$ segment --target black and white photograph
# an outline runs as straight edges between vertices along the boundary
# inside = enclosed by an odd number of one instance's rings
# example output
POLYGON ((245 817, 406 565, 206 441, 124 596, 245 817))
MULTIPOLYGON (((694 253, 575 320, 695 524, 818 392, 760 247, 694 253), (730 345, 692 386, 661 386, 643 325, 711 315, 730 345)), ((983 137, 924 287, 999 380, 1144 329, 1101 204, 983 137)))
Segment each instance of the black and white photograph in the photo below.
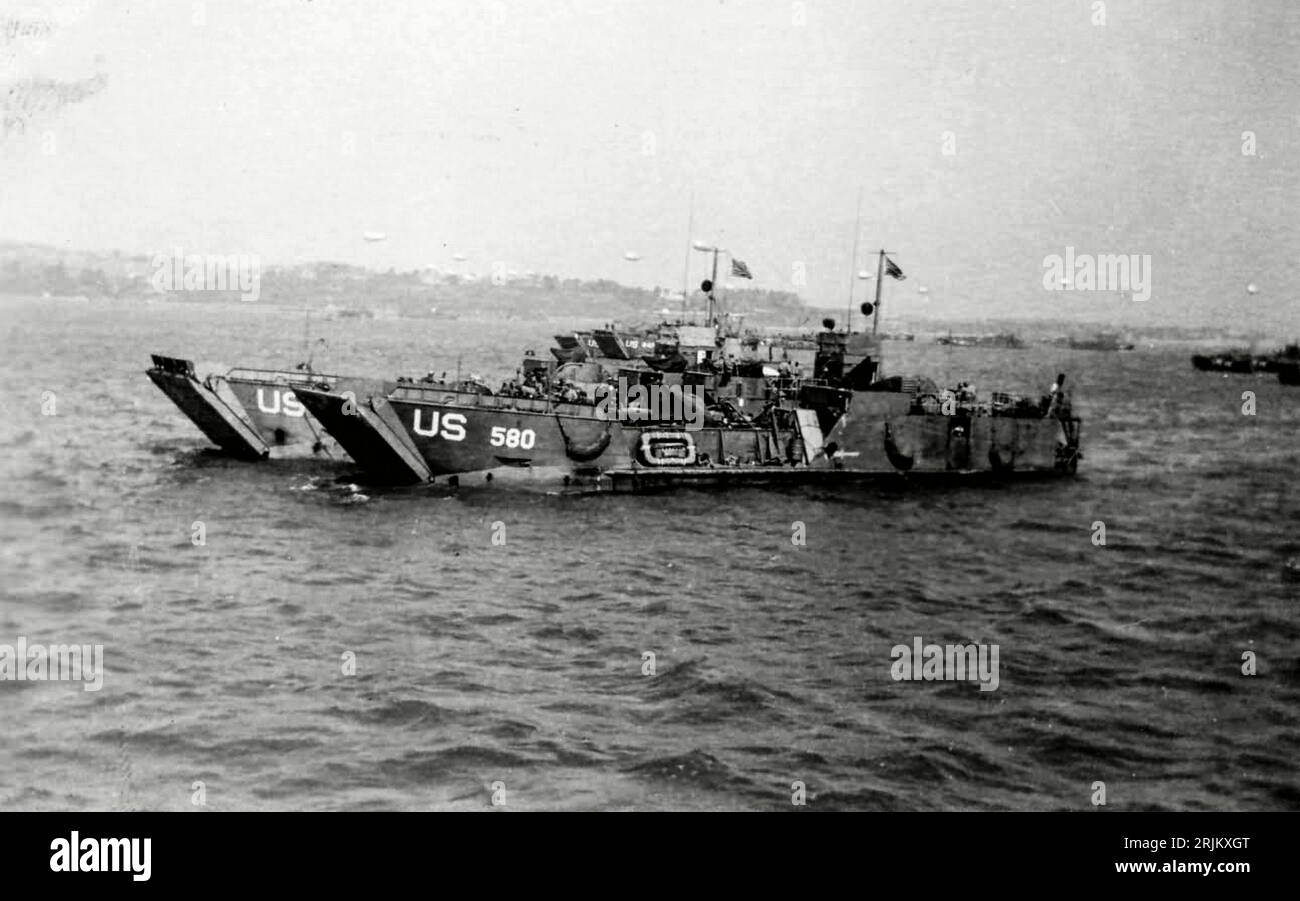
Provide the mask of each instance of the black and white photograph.
POLYGON ((23 868, 129 886, 177 869, 187 829, 272 835, 286 823, 380 834, 393 816, 480 813, 854 814, 864 831, 916 813, 959 838, 1008 813, 1025 833, 1108 822, 1116 837, 1049 852, 1118 881, 1161 872, 1239 888, 1278 813, 1300 811, 1300 219, 1300 4, 1275 0, 0 0, 0 813, 8 831, 42 823, 23 868), (1155 830, 1134 814, 1178 817, 1155 830))

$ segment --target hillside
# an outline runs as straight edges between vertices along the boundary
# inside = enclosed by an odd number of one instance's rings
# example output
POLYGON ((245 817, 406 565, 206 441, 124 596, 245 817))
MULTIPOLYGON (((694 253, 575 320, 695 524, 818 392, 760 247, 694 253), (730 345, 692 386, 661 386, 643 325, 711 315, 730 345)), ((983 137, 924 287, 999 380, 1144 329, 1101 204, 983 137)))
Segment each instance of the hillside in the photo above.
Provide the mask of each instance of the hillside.
MULTIPOLYGON (((644 289, 601 279, 592 281, 533 273, 504 273, 494 278, 432 269, 382 272, 351 265, 323 262, 288 265, 247 265, 244 272, 256 275, 256 302, 329 309, 344 316, 451 316, 510 317, 565 316, 630 321, 681 314, 681 295, 664 288, 644 289)), ((180 302, 242 302, 239 290, 169 290, 160 287, 159 271, 171 264, 171 256, 152 257, 112 252, 75 251, 28 244, 0 243, 0 292, 126 300, 165 297, 180 302)), ((757 323, 797 325, 815 314, 790 292, 743 289, 726 292, 725 308, 757 323)), ((691 300, 697 310, 706 302, 697 291, 691 300)))

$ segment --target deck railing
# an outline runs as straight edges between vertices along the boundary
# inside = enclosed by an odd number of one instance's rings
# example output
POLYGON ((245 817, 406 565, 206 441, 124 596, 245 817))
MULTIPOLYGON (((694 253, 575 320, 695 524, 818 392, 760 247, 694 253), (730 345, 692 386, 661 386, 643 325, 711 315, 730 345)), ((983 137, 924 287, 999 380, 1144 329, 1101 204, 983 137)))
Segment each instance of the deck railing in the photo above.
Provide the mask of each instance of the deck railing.
POLYGON ((337 380, 337 375, 299 370, 284 370, 243 367, 236 367, 229 370, 224 374, 228 378, 233 377, 246 380, 275 382, 284 381, 302 383, 337 380))

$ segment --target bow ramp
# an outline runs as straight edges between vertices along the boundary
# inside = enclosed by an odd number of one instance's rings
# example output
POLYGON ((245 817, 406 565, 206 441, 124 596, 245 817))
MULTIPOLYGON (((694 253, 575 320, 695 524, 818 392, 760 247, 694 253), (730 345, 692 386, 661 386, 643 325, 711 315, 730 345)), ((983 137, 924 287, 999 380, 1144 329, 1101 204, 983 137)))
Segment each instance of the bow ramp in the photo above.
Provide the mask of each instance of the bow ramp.
POLYGON ((228 386, 221 380, 198 380, 192 361, 151 354, 153 366, 145 373, 190 419, 212 441, 230 454, 251 459, 262 459, 268 456, 270 449, 251 422, 245 410, 228 386))
POLYGON ((357 398, 354 393, 317 387, 295 387, 295 393, 301 402, 360 466, 376 479, 391 484, 406 484, 427 481, 432 476, 429 467, 413 443, 395 411, 381 392, 357 398))

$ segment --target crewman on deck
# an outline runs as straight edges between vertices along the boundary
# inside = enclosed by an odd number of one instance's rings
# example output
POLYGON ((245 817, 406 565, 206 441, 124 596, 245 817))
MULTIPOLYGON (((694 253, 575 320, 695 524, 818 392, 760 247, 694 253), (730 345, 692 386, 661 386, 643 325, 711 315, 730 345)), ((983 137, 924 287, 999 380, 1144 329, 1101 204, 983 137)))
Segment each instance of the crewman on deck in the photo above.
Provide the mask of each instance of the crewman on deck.
POLYGON ((778 366, 778 373, 777 386, 779 391, 784 391, 790 388, 792 383, 792 371, 788 360, 782 360, 778 366))

